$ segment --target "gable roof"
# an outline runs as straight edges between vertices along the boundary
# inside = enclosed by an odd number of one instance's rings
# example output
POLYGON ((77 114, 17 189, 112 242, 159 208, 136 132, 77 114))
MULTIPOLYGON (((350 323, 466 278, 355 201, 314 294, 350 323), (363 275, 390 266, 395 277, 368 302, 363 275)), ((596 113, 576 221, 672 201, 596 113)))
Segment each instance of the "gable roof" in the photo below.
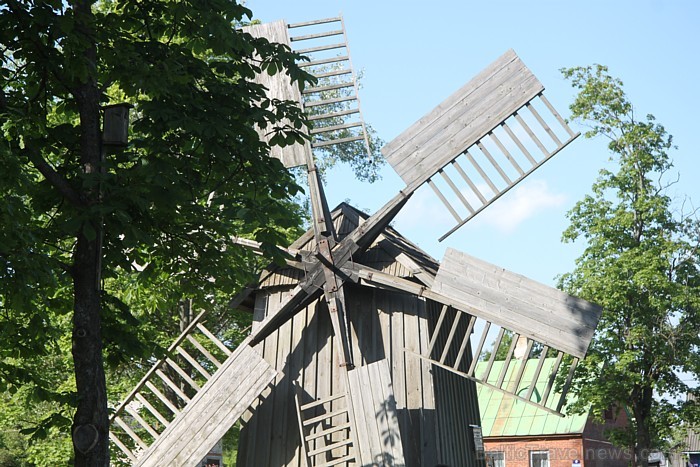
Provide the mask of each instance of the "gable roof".
MULTIPOLYGON (((424 285, 431 286, 439 266, 438 261, 433 258, 399 233, 389 225, 380 234, 371 246, 364 252, 352 258, 353 261, 402 278, 416 278, 424 285)), ((366 220, 370 216, 346 203, 341 203, 331 214, 339 240, 343 239, 366 220)), ((261 276, 258 288, 264 288, 278 286, 294 286, 304 277, 305 271, 291 267, 282 267, 265 271, 261 276)), ((309 229, 289 247, 296 250, 311 251, 316 250, 313 229, 309 229)))
MULTIPOLYGON (((484 385, 478 384, 478 399, 482 424, 483 437, 530 436, 576 434, 583 433, 588 417, 588 413, 567 415, 563 417, 558 416, 484 385)), ((545 392, 552 369, 556 358, 546 358, 533 391, 532 400, 537 401, 545 392)), ((526 394, 532 382, 539 359, 531 359, 527 363, 520 385, 517 389, 518 394, 526 394)), ((515 378, 520 361, 512 360, 509 366, 503 387, 509 387, 515 378)), ((504 361, 495 361, 489 376, 489 383, 495 384, 503 366, 504 361)), ((554 409, 560 395, 552 390, 554 394, 549 396, 547 407, 554 409)), ((485 369, 487 362, 480 362, 477 366, 475 375, 480 375, 485 369)), ((567 398, 567 404, 573 402, 573 396, 570 392, 567 398)))

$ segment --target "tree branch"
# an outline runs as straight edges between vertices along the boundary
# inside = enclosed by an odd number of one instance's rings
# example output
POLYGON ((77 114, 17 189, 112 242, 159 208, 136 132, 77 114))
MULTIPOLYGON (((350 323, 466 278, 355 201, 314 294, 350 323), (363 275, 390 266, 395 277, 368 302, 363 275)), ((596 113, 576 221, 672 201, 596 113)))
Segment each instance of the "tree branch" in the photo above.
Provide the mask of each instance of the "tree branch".
POLYGON ((59 192, 63 197, 76 206, 81 207, 85 207, 87 204, 83 198, 70 186, 66 179, 56 172, 56 171, 38 152, 30 150, 28 152, 28 158, 36 168, 59 192))

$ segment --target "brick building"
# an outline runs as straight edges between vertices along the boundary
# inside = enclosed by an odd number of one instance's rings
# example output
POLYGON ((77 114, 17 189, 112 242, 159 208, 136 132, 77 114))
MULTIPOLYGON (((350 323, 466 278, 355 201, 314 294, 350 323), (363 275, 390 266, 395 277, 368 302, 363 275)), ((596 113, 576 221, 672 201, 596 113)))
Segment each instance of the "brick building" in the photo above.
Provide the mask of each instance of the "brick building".
MULTIPOLYGON (((628 453, 612 445, 605 437, 606 429, 627 424, 628 420, 624 411, 607 413, 603 424, 593 422, 589 414, 559 416, 503 394, 486 386, 478 386, 484 445, 488 467, 627 467, 629 459, 628 453)), ((536 399, 544 392, 554 359, 546 359, 533 393, 536 399)), ((532 383, 532 379, 537 361, 532 361, 532 367, 528 364, 518 393, 526 393, 532 383)), ((504 362, 494 362, 493 373, 500 374, 500 369, 495 366, 504 362)), ((506 378, 515 372, 509 367, 506 378)), ((568 403, 573 402, 570 394, 568 403)), ((516 361, 510 365, 515 368, 516 361)))

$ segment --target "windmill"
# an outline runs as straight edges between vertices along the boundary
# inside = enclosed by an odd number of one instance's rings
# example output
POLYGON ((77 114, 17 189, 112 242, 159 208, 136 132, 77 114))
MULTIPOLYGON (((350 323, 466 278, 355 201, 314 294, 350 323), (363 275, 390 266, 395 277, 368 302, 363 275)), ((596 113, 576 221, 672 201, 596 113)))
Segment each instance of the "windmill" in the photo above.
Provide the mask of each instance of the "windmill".
POLYGON ((512 50, 506 53, 382 149, 382 153, 407 185, 371 217, 344 204, 330 212, 312 152, 329 145, 368 140, 360 110, 341 17, 295 24, 271 23, 249 31, 290 45, 327 39, 331 42, 296 50, 306 54, 329 54, 304 63, 314 74, 314 66, 334 65, 315 72, 323 83, 302 92, 286 84, 284 76, 260 76, 273 97, 298 100, 305 109, 343 102, 348 106, 314 114, 313 140, 272 154, 289 167, 306 167, 313 218, 313 227, 290 247, 287 267, 267 270, 257 285, 245 290, 231 301, 234 307, 253 307, 255 324, 248 338, 232 350, 203 325, 205 314, 198 315, 117 409, 113 418, 112 441, 134 466, 194 466, 238 419, 243 419, 238 464, 254 466, 280 465, 329 466, 362 465, 479 465, 479 422, 474 383, 485 384, 518 400, 559 414, 579 358, 584 357, 601 311, 597 306, 450 248, 440 264, 391 228, 390 223, 419 188, 428 184, 456 221, 444 238, 498 199, 577 137, 543 95, 544 88, 512 50), (533 398, 533 386, 522 378, 529 360, 537 359, 534 381, 540 377, 546 355, 556 353, 545 392, 533 398), (507 334, 513 339, 496 379, 491 373, 495 356, 507 334), (484 370, 477 374, 477 358, 494 337, 493 349, 484 370), (324 91, 346 89, 340 97, 328 98, 324 91), (554 382, 561 374, 565 381, 558 392, 554 382), (526 343, 524 351, 516 352, 517 343, 526 343))

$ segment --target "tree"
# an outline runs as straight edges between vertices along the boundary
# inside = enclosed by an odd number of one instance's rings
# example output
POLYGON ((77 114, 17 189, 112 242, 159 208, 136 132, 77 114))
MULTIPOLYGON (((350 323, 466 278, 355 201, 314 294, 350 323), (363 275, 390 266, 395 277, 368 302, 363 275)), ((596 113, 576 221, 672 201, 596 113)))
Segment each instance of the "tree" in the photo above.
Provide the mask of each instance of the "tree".
POLYGON ((294 64, 296 57, 287 47, 251 37, 233 26, 252 13, 232 0, 194 1, 36 1, 6 0, 0 8, 0 120, 3 138, 0 147, 0 262, 0 383, 15 393, 20 386, 31 385, 44 399, 65 401, 70 396, 75 409, 72 425, 75 466, 108 466, 108 419, 104 359, 130 351, 120 339, 139 336, 141 327, 109 282, 133 273, 146 281, 163 278, 204 303, 216 294, 230 293, 251 276, 243 273, 252 260, 231 238, 246 235, 261 242, 268 255, 281 259, 274 245, 285 243, 285 231, 299 222, 291 202, 299 186, 277 160, 267 157, 267 146, 259 140, 254 125, 282 134, 281 145, 300 140, 303 118, 295 103, 265 99, 263 88, 249 80, 258 72, 283 72, 302 85, 310 77, 294 64), (125 149, 108 149, 101 144, 102 106, 122 101, 134 104, 131 143, 125 149), (40 359, 60 349, 59 341, 65 328, 69 328, 76 391, 56 391, 49 376, 41 373, 40 359), (281 126, 286 117, 292 126, 281 126))
POLYGON ((697 407, 675 400, 691 390, 679 374, 686 373, 697 379, 700 372, 700 255, 700 225, 693 212, 684 213, 669 195, 671 160, 668 153, 673 147, 671 135, 651 115, 639 120, 623 89, 623 83, 609 75, 606 67, 598 65, 561 70, 579 92, 571 108, 573 118, 589 127, 586 137, 602 136, 607 139, 615 170, 602 169, 590 193, 567 214, 571 224, 563 234, 564 241, 584 240, 586 249, 577 260, 574 271, 560 277, 560 286, 568 292, 600 304, 603 312, 595 337, 577 379, 578 407, 589 406, 597 416, 610 407, 626 408, 632 419, 629 429, 611 433, 616 444, 634 447, 636 466, 647 465, 649 450, 661 447, 679 421, 693 421, 697 407))

